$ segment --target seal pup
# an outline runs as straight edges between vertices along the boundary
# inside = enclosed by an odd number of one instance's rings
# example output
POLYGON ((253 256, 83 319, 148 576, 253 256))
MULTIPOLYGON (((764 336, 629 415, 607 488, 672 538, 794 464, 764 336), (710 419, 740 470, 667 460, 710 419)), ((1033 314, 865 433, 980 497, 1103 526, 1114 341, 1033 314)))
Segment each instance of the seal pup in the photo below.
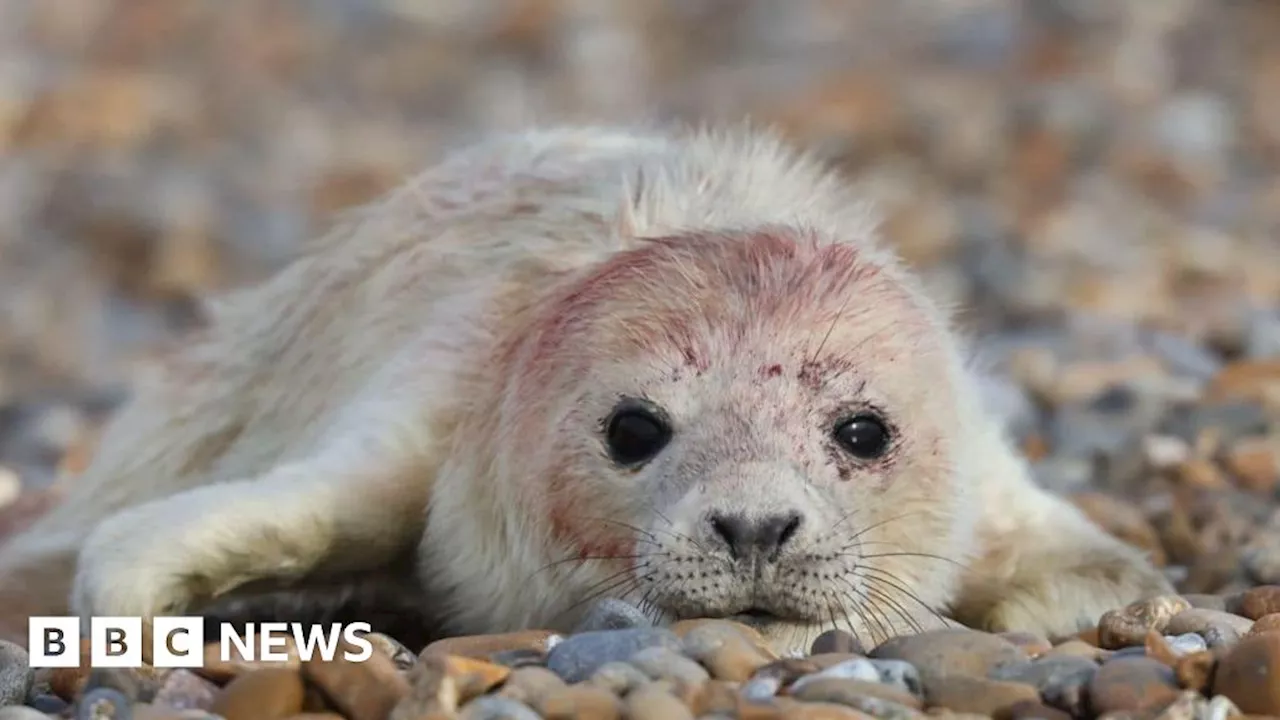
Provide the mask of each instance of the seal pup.
POLYGON ((0 558, 0 586, 48 614, 153 616, 183 613, 253 582, 296 583, 385 567, 408 555, 447 632, 462 634, 531 628, 570 629, 594 597, 629 599, 660 623, 691 617, 727 617, 752 623, 780 646, 803 648, 822 631, 842 626, 869 643, 954 619, 974 627, 1068 635, 1112 608, 1171 588, 1141 553, 1102 531, 1070 504, 1036 486, 996 420, 982 408, 963 345, 942 309, 879 237, 873 211, 850 184, 770 133, 749 129, 671 131, 561 126, 505 135, 456 151, 381 200, 349 215, 276 276, 212 307, 210 326, 138 382, 134 397, 107 429, 94 459, 65 502, 12 542, 0 558))

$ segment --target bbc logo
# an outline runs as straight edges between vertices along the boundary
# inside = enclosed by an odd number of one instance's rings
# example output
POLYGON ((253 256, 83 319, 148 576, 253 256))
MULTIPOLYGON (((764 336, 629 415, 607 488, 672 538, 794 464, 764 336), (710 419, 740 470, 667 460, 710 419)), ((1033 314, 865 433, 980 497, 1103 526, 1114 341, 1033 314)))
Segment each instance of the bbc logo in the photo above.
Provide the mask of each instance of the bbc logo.
MULTIPOLYGON (((90 663, 92 667, 119 668, 140 667, 143 663, 143 632, 142 617, 91 617, 89 635, 90 663)), ((81 625, 78 617, 54 616, 50 617, 31 617, 29 625, 29 646, 30 666, 34 668, 74 668, 80 665, 81 625)), ((201 617, 158 617, 153 620, 152 666, 169 668, 199 668, 204 662, 204 625, 201 617)))

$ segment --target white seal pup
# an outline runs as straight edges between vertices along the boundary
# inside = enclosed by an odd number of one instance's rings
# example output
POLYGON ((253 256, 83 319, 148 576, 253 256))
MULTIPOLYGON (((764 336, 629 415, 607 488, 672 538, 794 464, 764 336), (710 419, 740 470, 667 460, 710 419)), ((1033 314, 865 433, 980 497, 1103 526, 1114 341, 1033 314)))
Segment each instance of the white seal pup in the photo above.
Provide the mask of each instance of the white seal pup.
POLYGON ((1103 532, 1066 501, 1036 487, 996 421, 983 410, 962 346, 944 313, 878 237, 873 215, 851 186, 769 134, 748 130, 667 132, 574 126, 501 136, 459 151, 336 227, 274 278, 214 306, 210 326, 140 382, 65 502, 4 548, 0 563, 3 591, 41 614, 155 616, 182 613, 253 581, 295 582, 385 566, 408 553, 452 634, 572 627, 595 597, 630 599, 660 623, 694 616, 749 620, 780 645, 801 649, 827 628, 845 627, 867 642, 937 624, 940 613, 976 627, 1068 634, 1112 608, 1171 588, 1139 552, 1103 532))

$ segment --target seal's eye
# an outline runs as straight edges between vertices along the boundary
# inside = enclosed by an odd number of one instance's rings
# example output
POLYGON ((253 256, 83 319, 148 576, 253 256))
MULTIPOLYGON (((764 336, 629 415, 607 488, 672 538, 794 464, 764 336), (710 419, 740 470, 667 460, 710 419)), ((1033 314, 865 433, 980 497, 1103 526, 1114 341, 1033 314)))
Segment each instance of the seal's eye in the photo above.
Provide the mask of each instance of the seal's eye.
POLYGON ((611 414, 606 425, 605 437, 610 455, 615 462, 624 465, 637 465, 653 458, 666 446, 672 435, 670 426, 656 409, 635 401, 624 401, 611 414))
POLYGON ((834 437, 844 450, 856 457, 870 460, 882 456, 889 448, 890 433, 881 420, 871 414, 861 414, 838 422, 834 430, 834 437))

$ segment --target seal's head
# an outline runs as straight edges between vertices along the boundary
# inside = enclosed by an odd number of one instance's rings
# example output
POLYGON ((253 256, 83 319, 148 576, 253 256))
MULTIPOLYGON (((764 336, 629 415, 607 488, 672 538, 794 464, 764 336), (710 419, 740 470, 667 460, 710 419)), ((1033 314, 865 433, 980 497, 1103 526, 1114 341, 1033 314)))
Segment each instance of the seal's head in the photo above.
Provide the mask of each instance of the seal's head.
POLYGON ((751 622, 782 643, 800 645, 832 626, 851 629, 865 641, 907 630, 928 619, 953 589, 960 558, 970 543, 969 502, 957 465, 966 433, 957 395, 955 352, 940 316, 894 266, 871 260, 859 247, 785 229, 764 229, 752 233, 666 237, 619 254, 568 283, 544 306, 512 352, 504 415, 510 428, 502 455, 519 459, 521 508, 539 518, 540 544, 569 559, 545 570, 556 574, 563 610, 585 607, 591 597, 614 596, 637 603, 660 622, 693 617, 726 617, 751 622))

